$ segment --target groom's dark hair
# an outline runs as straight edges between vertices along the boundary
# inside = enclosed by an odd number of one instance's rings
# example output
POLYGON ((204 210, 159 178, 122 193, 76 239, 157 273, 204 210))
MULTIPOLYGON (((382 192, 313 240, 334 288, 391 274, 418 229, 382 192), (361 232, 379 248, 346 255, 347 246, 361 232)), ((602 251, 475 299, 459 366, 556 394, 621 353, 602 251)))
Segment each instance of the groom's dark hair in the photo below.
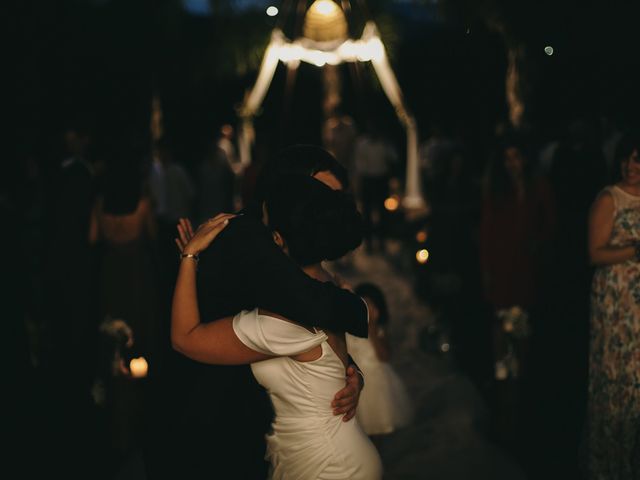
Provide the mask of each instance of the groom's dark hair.
POLYGON ((290 175, 281 177, 272 183, 266 194, 265 203, 268 216, 268 224, 271 229, 280 233, 287 245, 290 257, 300 266, 312 265, 324 260, 334 260, 357 248, 363 240, 363 220, 351 195, 343 191, 333 190, 322 182, 308 175, 290 175))
POLYGON ((246 208, 246 212, 259 218, 262 218, 262 205, 272 184, 283 176, 296 175, 312 176, 319 172, 327 171, 333 174, 341 184, 344 190, 348 190, 349 184, 347 171, 336 159, 333 155, 326 150, 318 146, 306 144, 297 144, 285 148, 276 155, 268 160, 263 166, 257 179, 252 200, 246 208))

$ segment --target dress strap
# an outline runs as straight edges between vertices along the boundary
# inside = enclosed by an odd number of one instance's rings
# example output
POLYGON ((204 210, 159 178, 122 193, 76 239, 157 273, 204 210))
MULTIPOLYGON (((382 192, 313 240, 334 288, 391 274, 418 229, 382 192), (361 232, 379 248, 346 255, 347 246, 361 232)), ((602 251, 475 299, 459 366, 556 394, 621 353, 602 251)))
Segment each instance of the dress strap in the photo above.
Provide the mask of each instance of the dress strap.
POLYGON ((240 341, 252 350, 270 355, 283 356, 291 356, 306 352, 321 344, 329 338, 323 331, 312 332, 297 324, 271 316, 259 314, 257 309, 250 311, 244 311, 234 317, 233 322, 233 328, 240 341))

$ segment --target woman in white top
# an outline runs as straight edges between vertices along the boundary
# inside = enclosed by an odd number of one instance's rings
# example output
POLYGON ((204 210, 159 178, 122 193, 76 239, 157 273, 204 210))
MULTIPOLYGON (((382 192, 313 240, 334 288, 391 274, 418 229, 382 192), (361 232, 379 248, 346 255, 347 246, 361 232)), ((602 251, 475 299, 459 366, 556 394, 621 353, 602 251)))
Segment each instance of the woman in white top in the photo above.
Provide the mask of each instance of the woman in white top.
MULTIPOLYGON (((173 301, 171 338, 174 348, 193 360, 213 364, 250 364, 257 381, 268 390, 275 412, 271 435, 267 436, 266 458, 272 463, 272 479, 379 479, 382 473, 381 462, 376 450, 354 418, 346 422, 333 414, 331 403, 334 393, 344 385, 347 354, 344 336, 319 330, 309 330, 276 314, 260 310, 247 311, 210 323, 200 323, 196 292, 196 262, 189 254, 196 255, 207 247, 234 216, 222 214, 202 225, 190 240, 183 222, 179 227, 183 255, 173 301)), ((346 194, 332 190, 313 178, 296 176, 283 179, 273 186, 265 202, 268 224, 273 230, 274 241, 313 278, 322 281, 333 281, 321 265, 321 260, 338 258, 359 245, 362 237, 361 219, 352 200, 346 194)))

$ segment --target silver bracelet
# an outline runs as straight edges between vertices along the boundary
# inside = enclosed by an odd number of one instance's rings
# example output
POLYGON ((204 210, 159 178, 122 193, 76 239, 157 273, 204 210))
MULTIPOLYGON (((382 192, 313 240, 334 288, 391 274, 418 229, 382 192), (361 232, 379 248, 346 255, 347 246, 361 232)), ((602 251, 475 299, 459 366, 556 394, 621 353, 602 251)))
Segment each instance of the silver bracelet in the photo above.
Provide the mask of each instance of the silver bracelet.
POLYGON ((197 254, 185 253, 181 253, 179 257, 180 259, 181 260, 185 258, 189 258, 193 259, 196 263, 199 262, 199 257, 197 254))

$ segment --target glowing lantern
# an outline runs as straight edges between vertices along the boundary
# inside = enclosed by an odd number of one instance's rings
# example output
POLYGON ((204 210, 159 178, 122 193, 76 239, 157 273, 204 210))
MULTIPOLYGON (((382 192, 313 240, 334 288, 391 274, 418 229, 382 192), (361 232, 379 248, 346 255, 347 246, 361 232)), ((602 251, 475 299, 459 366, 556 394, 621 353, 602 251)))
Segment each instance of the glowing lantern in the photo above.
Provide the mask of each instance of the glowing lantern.
POLYGON ((318 42, 329 42, 346 39, 348 33, 346 17, 342 9, 333 0, 316 0, 309 8, 305 16, 303 31, 305 37, 318 42))
POLYGON ((139 357, 131 360, 129 366, 131 373, 132 377, 137 378, 143 378, 147 376, 148 370, 148 364, 144 357, 139 357))
POLYGON ((429 253, 427 249, 420 249, 416 254, 416 259, 420 264, 424 264, 428 261, 429 255, 429 253))

